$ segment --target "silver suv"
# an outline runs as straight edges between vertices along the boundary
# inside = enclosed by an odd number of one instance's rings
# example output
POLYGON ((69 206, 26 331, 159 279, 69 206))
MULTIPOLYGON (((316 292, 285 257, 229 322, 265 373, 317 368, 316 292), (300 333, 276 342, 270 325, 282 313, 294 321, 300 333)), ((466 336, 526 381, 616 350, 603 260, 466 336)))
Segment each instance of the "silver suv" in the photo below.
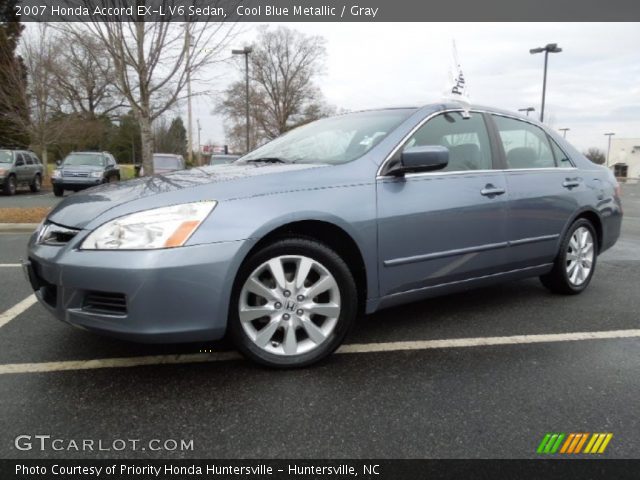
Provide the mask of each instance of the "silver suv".
POLYGON ((62 162, 58 162, 57 167, 52 174, 52 182, 54 195, 59 197, 63 196, 64 190, 70 190, 74 192, 105 183, 115 182, 120 180, 120 170, 118 165, 114 156, 107 152, 71 152, 62 162))
POLYGON ((18 186, 29 186, 32 192, 38 192, 41 188, 44 172, 44 168, 39 158, 33 152, 22 150, 8 150, 4 149, 0 151, 0 190, 6 195, 15 195, 18 186))

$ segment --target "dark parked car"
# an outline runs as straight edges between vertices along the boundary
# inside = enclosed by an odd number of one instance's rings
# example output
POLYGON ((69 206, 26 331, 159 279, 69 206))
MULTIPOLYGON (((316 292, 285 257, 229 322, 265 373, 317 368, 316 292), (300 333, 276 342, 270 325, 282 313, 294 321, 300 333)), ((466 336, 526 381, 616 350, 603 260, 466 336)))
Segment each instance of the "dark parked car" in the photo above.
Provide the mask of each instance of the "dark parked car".
POLYGON ((32 192, 36 192, 40 191, 44 174, 44 168, 40 160, 33 152, 22 150, 14 150, 0 149, 0 189, 6 195, 14 195, 19 186, 28 186, 32 192))
POLYGON ((209 161, 209 165, 213 166, 214 165, 219 165, 231 163, 241 157, 239 155, 225 154, 220 154, 218 155, 212 155, 209 161))
POLYGON ((120 180, 120 171, 114 156, 107 152, 72 152, 59 164, 57 169, 53 172, 52 177, 53 191, 56 196, 62 196, 65 190, 77 191, 104 183, 116 182, 120 180))
POLYGON ((184 159, 181 155, 173 154, 153 154, 153 165, 155 174, 165 174, 173 171, 185 169, 185 163, 184 159))
POLYGON ((58 204, 29 242, 26 270, 38 298, 57 318, 83 328, 131 340, 158 342, 217 340, 228 332, 243 354, 266 365, 282 367, 304 366, 325 357, 339 346, 359 313, 369 313, 399 304, 494 283, 538 276, 547 288, 559 294, 578 294, 586 288, 594 273, 598 255, 613 245, 619 237, 622 215, 618 184, 610 170, 589 161, 553 130, 526 117, 486 107, 465 108, 457 104, 436 104, 423 107, 360 112, 319 120, 289 132, 231 164, 181 171, 93 189, 91 193, 74 195, 58 204))

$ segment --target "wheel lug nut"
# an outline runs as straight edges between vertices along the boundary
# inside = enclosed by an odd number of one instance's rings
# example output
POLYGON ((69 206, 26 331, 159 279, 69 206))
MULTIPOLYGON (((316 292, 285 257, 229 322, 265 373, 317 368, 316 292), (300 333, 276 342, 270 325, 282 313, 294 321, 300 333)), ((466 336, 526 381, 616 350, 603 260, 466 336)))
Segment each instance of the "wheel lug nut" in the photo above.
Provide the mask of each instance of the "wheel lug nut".
POLYGON ((297 311, 297 315, 300 316, 301 316, 305 313, 304 312, 302 309, 298 309, 297 311))
POLYGON ((303 301, 305 297, 302 295, 298 295, 297 297, 297 301, 303 301))
POLYGON ((276 302, 274 306, 275 306, 276 309, 280 309, 282 306, 283 305, 279 302, 276 302))
POLYGON ((286 290, 283 293, 283 294, 285 297, 289 297, 291 293, 290 291, 286 290))
POLYGON ((284 320, 289 320, 290 316, 289 314, 284 314, 283 317, 284 320))

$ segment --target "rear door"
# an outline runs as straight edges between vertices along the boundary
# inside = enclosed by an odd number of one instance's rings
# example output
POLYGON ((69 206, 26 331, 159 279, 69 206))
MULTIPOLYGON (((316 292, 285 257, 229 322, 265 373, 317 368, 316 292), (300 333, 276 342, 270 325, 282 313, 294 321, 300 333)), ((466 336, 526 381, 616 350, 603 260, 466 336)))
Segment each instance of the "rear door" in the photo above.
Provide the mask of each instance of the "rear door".
POLYGON ((556 255, 560 236, 565 226, 578 207, 577 194, 584 190, 585 186, 578 169, 574 167, 569 159, 548 135, 538 126, 523 120, 495 114, 491 116, 494 121, 504 163, 507 186, 509 191, 508 225, 509 251, 509 265, 511 269, 535 266, 552 262, 556 255))
POLYGON ((458 111, 438 114, 414 132, 391 158, 391 162, 399 160, 402 149, 413 146, 440 145, 449 148, 450 162, 445 169, 434 172, 407 174, 402 177, 380 176, 377 180, 379 262, 380 294, 386 296, 491 274, 502 271, 506 260, 506 184, 503 171, 493 169, 494 161, 491 140, 482 114, 474 113, 466 120, 458 111))

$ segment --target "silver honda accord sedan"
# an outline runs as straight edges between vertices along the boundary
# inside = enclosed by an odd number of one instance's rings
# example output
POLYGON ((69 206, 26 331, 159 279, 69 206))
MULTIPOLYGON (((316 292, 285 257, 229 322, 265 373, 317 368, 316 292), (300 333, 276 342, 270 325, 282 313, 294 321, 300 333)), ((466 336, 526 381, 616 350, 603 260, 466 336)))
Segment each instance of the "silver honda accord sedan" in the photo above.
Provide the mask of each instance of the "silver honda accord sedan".
POLYGON ((202 342, 229 336, 244 355, 263 364, 276 367, 297 367, 311 364, 330 354, 340 345, 357 315, 408 302, 499 282, 539 276, 544 286, 557 294, 578 294, 586 288, 595 271, 597 256, 616 242, 623 218, 618 185, 610 170, 592 163, 548 127, 516 114, 485 107, 464 107, 455 103, 359 112, 323 119, 291 131, 230 164, 193 169, 96 187, 64 199, 48 216, 29 241, 25 270, 40 302, 58 318, 77 327, 129 340, 149 342, 202 342))

